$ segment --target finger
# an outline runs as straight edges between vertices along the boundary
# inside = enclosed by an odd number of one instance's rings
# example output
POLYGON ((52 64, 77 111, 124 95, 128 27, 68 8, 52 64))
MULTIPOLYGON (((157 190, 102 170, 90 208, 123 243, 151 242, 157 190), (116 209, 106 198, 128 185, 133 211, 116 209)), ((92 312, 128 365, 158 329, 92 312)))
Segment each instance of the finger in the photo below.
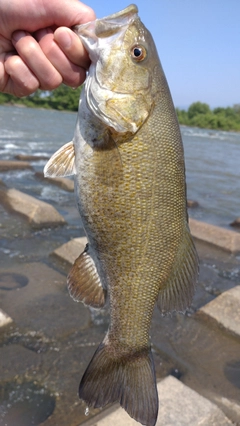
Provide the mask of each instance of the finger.
POLYGON ((41 48, 36 40, 29 34, 22 31, 17 31, 13 33, 12 40, 13 44, 19 55, 29 68, 36 77, 39 82, 39 85, 42 90, 52 90, 60 85, 62 81, 62 77, 61 76, 44 54, 41 48))
POLYGON ((58 27, 54 33, 54 39, 58 45, 69 59, 73 63, 82 67, 88 69, 90 65, 90 61, 89 56, 80 39, 73 31, 68 28, 64 27, 58 27))
POLYGON ((72 87, 76 87, 82 84, 86 76, 86 72, 84 68, 73 63, 69 59, 55 41, 53 31, 50 29, 45 29, 37 32, 35 36, 38 41, 41 48, 45 55, 55 68, 61 75, 64 83, 72 87))
POLYGON ((8 55, 4 62, 5 71, 7 78, 5 78, 5 83, 4 92, 13 94, 14 95, 20 97, 29 95, 34 92, 39 88, 39 82, 32 72, 18 55, 8 55))

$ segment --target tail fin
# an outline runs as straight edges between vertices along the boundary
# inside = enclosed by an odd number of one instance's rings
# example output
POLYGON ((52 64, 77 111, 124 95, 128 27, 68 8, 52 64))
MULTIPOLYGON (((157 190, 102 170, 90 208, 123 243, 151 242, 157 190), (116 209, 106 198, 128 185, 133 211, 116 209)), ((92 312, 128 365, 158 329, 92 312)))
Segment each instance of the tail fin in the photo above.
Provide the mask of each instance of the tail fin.
POLYGON ((97 408, 103 407, 110 403, 118 401, 131 417, 144 425, 153 426, 156 424, 158 412, 158 396, 156 384, 155 372, 151 349, 147 348, 133 354, 129 354, 118 357, 113 355, 110 344, 105 343, 103 341, 98 348, 82 378, 79 389, 79 397, 83 400, 90 406, 97 408))

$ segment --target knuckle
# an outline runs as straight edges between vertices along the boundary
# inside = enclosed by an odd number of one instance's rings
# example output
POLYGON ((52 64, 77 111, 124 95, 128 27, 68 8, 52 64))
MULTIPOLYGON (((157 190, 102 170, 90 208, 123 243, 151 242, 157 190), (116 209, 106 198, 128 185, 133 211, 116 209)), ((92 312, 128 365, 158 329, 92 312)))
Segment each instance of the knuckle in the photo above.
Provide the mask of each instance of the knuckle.
POLYGON ((46 78, 42 79, 41 84, 41 89, 44 90, 53 90, 57 88, 63 81, 63 80, 60 74, 56 72, 54 74, 46 76, 46 78))
POLYGON ((86 73, 84 69, 80 69, 80 71, 66 74, 63 79, 64 84, 74 88, 79 86, 84 82, 86 75, 86 73))

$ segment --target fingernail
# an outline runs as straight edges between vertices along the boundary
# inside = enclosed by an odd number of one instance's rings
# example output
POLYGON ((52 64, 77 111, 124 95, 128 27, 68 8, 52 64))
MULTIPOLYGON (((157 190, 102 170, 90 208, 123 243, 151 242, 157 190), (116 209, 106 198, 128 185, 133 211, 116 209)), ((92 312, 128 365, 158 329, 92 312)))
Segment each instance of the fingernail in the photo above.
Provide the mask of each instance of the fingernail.
POLYGON ((72 44, 72 40, 71 36, 67 30, 62 30, 58 29, 54 34, 54 38, 55 40, 62 49, 68 49, 70 48, 72 44))
POLYGON ((15 31, 12 35, 12 40, 16 42, 18 42, 21 38, 25 37, 28 33, 25 32, 21 30, 17 30, 19 31, 15 31))

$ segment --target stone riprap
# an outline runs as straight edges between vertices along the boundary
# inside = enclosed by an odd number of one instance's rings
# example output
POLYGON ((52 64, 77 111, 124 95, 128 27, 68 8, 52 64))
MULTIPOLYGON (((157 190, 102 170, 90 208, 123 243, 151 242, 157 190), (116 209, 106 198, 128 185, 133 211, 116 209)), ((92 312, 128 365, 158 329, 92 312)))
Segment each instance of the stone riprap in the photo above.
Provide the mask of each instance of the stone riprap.
MULTIPOLYGON (((172 376, 169 376, 158 383, 159 405, 159 413, 156 426, 229 426, 233 424, 216 405, 199 394, 172 376)), ((114 411, 112 410, 95 417, 88 422, 85 423, 85 426, 111 426, 115 424, 119 426, 136 426, 140 424, 129 417, 125 411, 121 408, 116 408, 114 411)))
POLYGON ((36 172, 35 175, 37 179, 43 180, 43 184, 44 182, 49 183, 55 185, 69 192, 73 192, 74 190, 74 181, 70 179, 66 178, 60 178, 62 177, 56 178, 45 178, 43 173, 39 172, 36 172))
POLYGON ((49 227, 53 227, 66 224, 66 220, 60 215, 54 207, 47 203, 39 200, 15 189, 8 189, 2 188, 0 191, 0 202, 7 210, 15 213, 20 215, 26 219, 31 226, 38 228, 49 227))
POLYGON ((0 310, 0 327, 2 327, 12 322, 13 321, 11 317, 5 313, 1 308, 0 310))
POLYGON ((230 226, 235 227, 240 227, 240 217, 236 218, 230 225, 230 226))
POLYGON ((2 172, 14 170, 28 169, 32 169, 32 167, 30 163, 26 161, 16 161, 0 160, 0 171, 2 172))
POLYGON ((240 337, 240 285, 239 285, 229 290, 224 292, 216 298, 201 308, 198 312, 200 314, 206 315, 216 321, 219 325, 223 327, 230 332, 235 334, 240 337))
POLYGON ((19 154, 15 155, 15 157, 16 160, 25 161, 33 161, 48 160, 48 157, 45 155, 28 155, 22 154, 19 154))
POLYGON ((193 200, 187 200, 187 207, 190 208, 195 208, 199 207, 199 203, 197 201, 193 200))
POLYGON ((87 243, 87 238, 85 237, 79 237, 81 238, 77 238, 73 239, 54 250, 52 254, 56 256, 61 260, 68 262, 69 264, 73 264, 76 259, 84 250, 87 243))
POLYGON ((206 242, 235 254, 240 252, 240 234, 237 232, 213 225, 190 218, 189 220, 189 224, 192 235, 197 239, 206 242))

